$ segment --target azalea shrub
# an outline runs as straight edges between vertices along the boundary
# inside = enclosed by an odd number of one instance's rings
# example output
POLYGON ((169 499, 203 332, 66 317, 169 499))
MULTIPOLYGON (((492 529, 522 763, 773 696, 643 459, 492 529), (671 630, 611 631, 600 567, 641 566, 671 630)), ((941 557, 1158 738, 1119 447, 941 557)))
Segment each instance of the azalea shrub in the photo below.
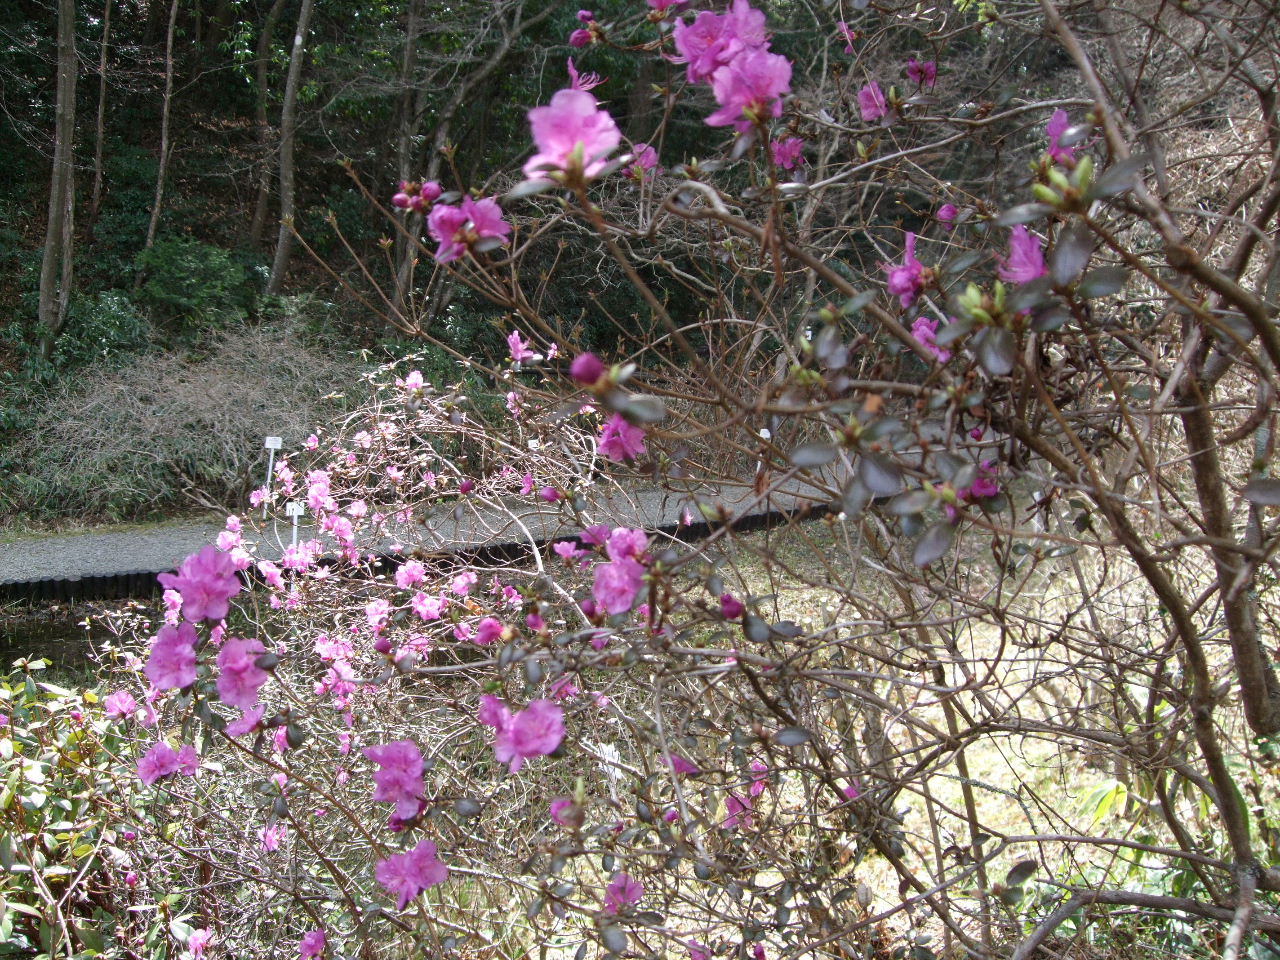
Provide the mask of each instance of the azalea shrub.
POLYGON ((128 676, 138 780, 155 794, 153 832, 199 823, 205 843, 177 851, 200 864, 196 955, 402 956, 411 950, 435 956, 989 956, 1107 938, 1110 911, 1139 909, 1178 920, 1143 930, 1147 949, 1276 950, 1276 764, 1280 690, 1275 668, 1274 374, 1280 358, 1272 239, 1278 198, 1273 21, 1262 3, 1237 2, 1231 19, 1181 6, 1153 12, 1147 51, 1117 43, 1117 19, 1054 6, 934 10, 860 5, 785 44, 748 0, 699 9, 655 0, 616 23, 581 10, 564 88, 529 109, 531 156, 502 196, 456 184, 402 182, 390 204, 426 231, 421 252, 504 311, 508 356, 497 366, 455 353, 460 375, 488 377, 510 416, 483 421, 465 393, 403 364, 376 375, 373 403, 297 446, 220 537, 164 578, 167 619, 128 676), (555 276, 521 270, 567 235, 625 275, 648 310, 642 322, 616 317, 617 349, 589 353, 539 303, 555 276), (660 60, 662 119, 642 143, 627 140, 584 65, 602 47, 660 60), (1011 35, 1063 59, 1060 97, 990 86, 1011 35), (1194 66, 1231 104, 1232 124, 1172 134, 1201 93, 1174 82, 1194 66), (693 114, 725 137, 717 157, 666 157, 664 132, 693 114), (1231 172, 1206 169, 1208 149, 1232 152, 1231 172), (670 310, 672 287, 700 305, 692 316, 670 310))

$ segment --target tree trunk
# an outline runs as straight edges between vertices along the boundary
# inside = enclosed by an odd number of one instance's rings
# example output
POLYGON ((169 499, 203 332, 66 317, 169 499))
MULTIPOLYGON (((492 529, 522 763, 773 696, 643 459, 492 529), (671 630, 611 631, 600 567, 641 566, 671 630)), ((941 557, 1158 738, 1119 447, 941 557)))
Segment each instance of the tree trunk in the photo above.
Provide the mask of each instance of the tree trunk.
POLYGON ((297 122, 297 99, 302 63, 305 52, 305 40, 314 0, 303 0, 293 42, 281 115, 279 184, 280 188, 280 228, 270 277, 266 290, 267 294, 274 295, 279 293, 283 283, 293 242, 294 199, 294 152, 297 122))
POLYGON ((170 149, 170 122, 174 67, 173 49, 179 0, 172 0, 166 37, 165 74, 165 86, 162 106, 160 151, 153 205, 143 250, 150 249, 154 242, 161 213, 170 149))
POLYGON ((56 80, 55 134, 47 228, 39 284, 38 318, 41 326, 40 355, 47 361, 52 355, 54 344, 65 323, 72 279, 74 186, 73 151, 77 62, 75 50, 75 0, 59 0, 57 37, 58 57, 56 80))
POLYGON ((103 155, 105 131, 105 116, 107 92, 107 75, 111 17, 113 0, 105 0, 104 5, 102 35, 100 47, 98 97, 95 131, 95 144, 91 198, 86 227, 86 240, 92 244, 94 231, 100 208, 103 184, 103 155))
POLYGON ((255 50, 257 94, 255 123, 261 152, 257 195, 249 233, 249 242, 255 247, 261 245, 269 209, 272 178, 272 161, 274 157, 273 132, 269 124, 267 108, 269 95, 268 88, 271 44, 275 28, 284 6, 284 0, 274 0, 261 29, 255 50))

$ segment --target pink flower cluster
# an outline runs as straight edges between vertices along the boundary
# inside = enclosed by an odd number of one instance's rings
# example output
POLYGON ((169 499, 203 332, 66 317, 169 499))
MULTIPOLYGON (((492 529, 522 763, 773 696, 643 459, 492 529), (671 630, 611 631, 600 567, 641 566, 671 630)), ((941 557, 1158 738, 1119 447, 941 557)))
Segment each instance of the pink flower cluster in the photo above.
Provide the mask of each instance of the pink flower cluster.
POLYGON ((1040 239, 1029 232, 1025 225, 1018 225, 1011 230, 1009 253, 1007 258, 1001 259, 997 273, 1000 279, 1010 283, 1023 284, 1048 274, 1040 239))
POLYGON ((886 287, 889 293, 898 296, 903 309, 909 308, 919 296, 925 287, 925 266, 915 258, 916 235, 909 231, 905 236, 905 246, 902 264, 884 264, 887 275, 886 287))
POLYGON ((563 181, 589 181, 599 176, 607 165, 607 158, 621 144, 621 133, 609 113, 600 108, 594 96, 584 89, 570 87, 553 94, 550 104, 530 109, 528 116, 536 149, 534 155, 524 164, 523 175, 532 180, 559 179, 563 181))
POLYGON ((692 22, 678 20, 672 31, 677 54, 674 61, 687 64, 686 74, 690 84, 709 79, 719 108, 704 120, 709 126, 731 126, 740 132, 746 132, 756 125, 782 114, 781 97, 790 91, 792 64, 787 58, 769 51, 764 12, 751 8, 749 0, 733 0, 730 10, 723 14, 701 11, 692 22))
POLYGON ((399 191, 393 196, 391 201, 392 205, 399 209, 405 209, 420 212, 429 207, 442 195, 443 189, 437 181, 428 181, 421 183, 413 181, 401 181, 399 191))
POLYGON ((145 785, 150 786, 159 780, 180 772, 187 776, 194 776, 199 767, 199 757, 194 747, 186 744, 176 751, 166 742, 162 740, 153 745, 139 760, 137 766, 138 776, 145 785))
POLYGON ((563 741, 565 730, 562 709, 550 700, 542 699, 533 701, 523 710, 514 712, 498 697, 486 694, 482 696, 478 719, 481 724, 494 727, 496 731, 495 755, 500 762, 507 763, 511 773, 518 772, 528 758, 553 753, 563 741))
POLYGON ((603 426, 598 448, 603 456, 615 462, 628 462, 646 453, 645 440, 645 433, 643 429, 631 424, 620 414, 615 414, 607 420, 603 426))
POLYGON ((388 892, 397 897, 397 908, 402 910, 423 891, 446 880, 449 872, 447 866, 438 859, 436 846, 431 840, 423 839, 412 849, 404 853, 393 855, 378 864, 375 871, 376 878, 388 892))
POLYGON ((207 619, 216 621, 225 618, 228 612, 230 599, 241 591, 242 587, 232 557, 210 544, 184 560, 176 574, 160 574, 158 578, 163 586, 177 590, 182 595, 182 614, 191 622, 207 619))
POLYGON ((610 615, 625 613, 631 609, 637 596, 644 584, 646 569, 644 565, 644 553, 648 546, 648 538, 640 529, 616 528, 609 535, 604 545, 609 561, 596 566, 592 591, 595 604, 610 615))
POLYGON ((437 203, 428 216, 428 231, 439 245, 434 255, 437 262, 446 263, 460 259, 466 251, 482 252, 492 247, 506 244, 512 226, 506 221, 495 197, 476 200, 467 195, 458 206, 437 203))
POLYGON ((401 821, 409 821, 418 816, 423 807, 425 788, 423 780, 424 763, 419 747, 411 740, 406 739, 381 746, 364 747, 363 753, 381 768, 374 773, 375 791, 373 798, 374 802, 388 802, 396 804, 395 818, 401 821))

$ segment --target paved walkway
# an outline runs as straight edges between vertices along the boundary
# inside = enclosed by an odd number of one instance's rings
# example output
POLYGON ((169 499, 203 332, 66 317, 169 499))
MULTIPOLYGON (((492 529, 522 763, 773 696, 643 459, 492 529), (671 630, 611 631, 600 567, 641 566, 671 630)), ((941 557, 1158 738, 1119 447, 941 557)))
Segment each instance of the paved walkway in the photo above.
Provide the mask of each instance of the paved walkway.
MULTIPOLYGON (((154 574, 173 570, 186 556, 213 542, 221 528, 211 523, 157 525, 125 531, 93 532, 27 538, 0 545, 0 599, 116 596, 150 593, 154 588, 154 574)), ((467 552, 526 548, 576 534, 582 528, 567 509, 525 499, 503 508, 474 508, 465 501, 436 508, 424 518, 394 530, 384 541, 361 544, 362 549, 390 555, 418 549, 434 552, 467 552)), ((652 489, 625 491, 618 487, 601 485, 584 496, 581 513, 588 523, 601 522, 673 532, 690 516, 697 526, 706 524, 703 507, 737 522, 761 522, 774 512, 790 512, 803 505, 823 505, 829 498, 797 478, 763 498, 749 487, 703 487, 691 494, 652 489)), ((246 522, 246 536, 259 542, 258 556, 268 559, 278 558, 293 536, 290 522, 280 518, 251 533, 246 522)), ((302 526, 299 533, 301 540, 313 536, 314 528, 302 526)))

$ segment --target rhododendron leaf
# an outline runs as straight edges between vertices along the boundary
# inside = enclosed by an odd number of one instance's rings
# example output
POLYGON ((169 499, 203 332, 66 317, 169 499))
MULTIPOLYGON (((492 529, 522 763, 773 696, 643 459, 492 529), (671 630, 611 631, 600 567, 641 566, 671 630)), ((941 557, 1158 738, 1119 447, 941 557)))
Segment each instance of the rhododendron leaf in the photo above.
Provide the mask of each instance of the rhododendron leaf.
POLYGON ((483 253, 499 248, 505 245, 505 241, 499 237, 483 237, 474 242, 470 247, 474 252, 483 253))
POLYGON ((1033 319, 1030 325, 1032 330, 1038 332, 1049 332, 1062 328, 1071 318, 1070 311, 1063 305, 1057 304, 1037 314, 1033 319))
POLYGON ((1244 487, 1242 494, 1245 499, 1252 503, 1263 506, 1273 506, 1280 505, 1280 479, 1272 478, 1255 478, 1244 487))
POLYGON ((746 638, 754 643, 763 643, 769 638, 769 628, 767 623, 756 615, 747 613, 743 621, 743 632, 746 638))
POLYGON ((1011 331, 998 327, 989 327, 981 334, 976 346, 977 359, 983 370, 992 376, 1006 376, 1012 371, 1016 355, 1016 342, 1011 331))
POLYGON ((601 941, 607 950, 615 954, 620 954, 626 951, 628 944, 628 935, 618 926, 609 925, 601 930, 601 941))
POLYGON ((934 337, 934 342, 937 346, 944 347, 965 336, 972 330, 975 324, 972 318, 962 316, 940 327, 934 337))
POLYGON ((826 465, 836 459, 837 449, 833 444, 823 442, 813 442, 803 444, 795 448, 789 453, 788 458, 792 465, 801 469, 809 469, 826 465))
POLYGON ((1099 267, 1085 275, 1075 291, 1077 298, 1088 300, 1111 295, 1120 291, 1124 286, 1130 273, 1126 268, 1116 265, 1099 267))
POLYGON ((871 493, 861 481, 855 478, 845 486, 838 507, 851 517, 856 517, 865 509, 871 498, 871 493))
POLYGON ((857 469, 859 479, 875 496, 894 496, 903 489, 903 477, 899 467, 882 455, 867 453, 860 458, 857 469))
POLYGON ((998 226, 1013 226, 1028 223, 1042 218, 1054 209, 1048 205, 1041 203, 1028 203, 1013 207, 1001 213, 993 222, 998 226))
POLYGON ((1010 311, 1016 313, 1031 311, 1039 307, 1051 298, 1051 285, 1049 277, 1041 277, 1027 283, 1018 285, 1009 295, 1006 300, 1006 308, 1010 311))
POLYGON ((1005 880, 1005 887, 1022 887, 1028 879, 1038 871, 1038 861, 1032 859, 1028 859, 1019 862, 1010 869, 1005 880))
POLYGON ((548 179, 535 178, 525 180, 519 183, 506 194, 507 199, 520 199, 542 193, 556 188, 559 184, 552 180, 548 179))
POLYGON ((1148 157, 1144 154, 1135 154, 1108 167, 1096 180, 1089 191, 1089 199, 1116 197, 1125 193, 1136 186, 1138 176, 1148 162, 1148 157))
POLYGON ((913 551, 913 561, 918 567, 925 568, 944 556, 950 548, 955 536, 955 528, 948 520, 940 520, 930 526, 916 544, 913 551))
POLYGON ((809 185, 802 182, 794 181, 778 185, 778 191, 784 199, 794 199, 805 195, 809 190, 809 185))
POLYGON ((887 504, 887 509, 891 514, 899 516, 919 513, 932 505, 934 498, 929 492, 923 490, 907 491, 895 498, 887 504))
POLYGON ((1056 286, 1064 287, 1073 283, 1083 270, 1092 254, 1094 243, 1093 234, 1083 221, 1075 221, 1058 235, 1057 241, 1050 255, 1048 264, 1052 281, 1056 286))
POLYGON ((1090 136, 1092 132, 1092 128, 1087 125, 1078 125, 1069 127, 1058 136, 1058 145, 1065 147, 1074 146, 1082 142, 1090 136))
POLYGON ((867 306, 875 300, 876 296, 876 292, 871 290, 864 290, 850 297, 842 306, 841 311, 845 316, 851 316, 860 313, 867 306))
POLYGON ((658 397, 643 395, 634 395, 616 394, 609 398, 610 406, 632 422, 643 424, 659 422, 667 416, 665 405, 658 397))
POLYGON ((979 263, 986 256, 981 251, 971 250, 949 259, 942 265, 942 272, 947 275, 952 275, 966 272, 979 263))
POLYGON ((791 747, 806 743, 812 739, 812 734, 806 729, 796 726, 789 726, 780 729, 773 737, 774 742, 782 746, 791 747))

